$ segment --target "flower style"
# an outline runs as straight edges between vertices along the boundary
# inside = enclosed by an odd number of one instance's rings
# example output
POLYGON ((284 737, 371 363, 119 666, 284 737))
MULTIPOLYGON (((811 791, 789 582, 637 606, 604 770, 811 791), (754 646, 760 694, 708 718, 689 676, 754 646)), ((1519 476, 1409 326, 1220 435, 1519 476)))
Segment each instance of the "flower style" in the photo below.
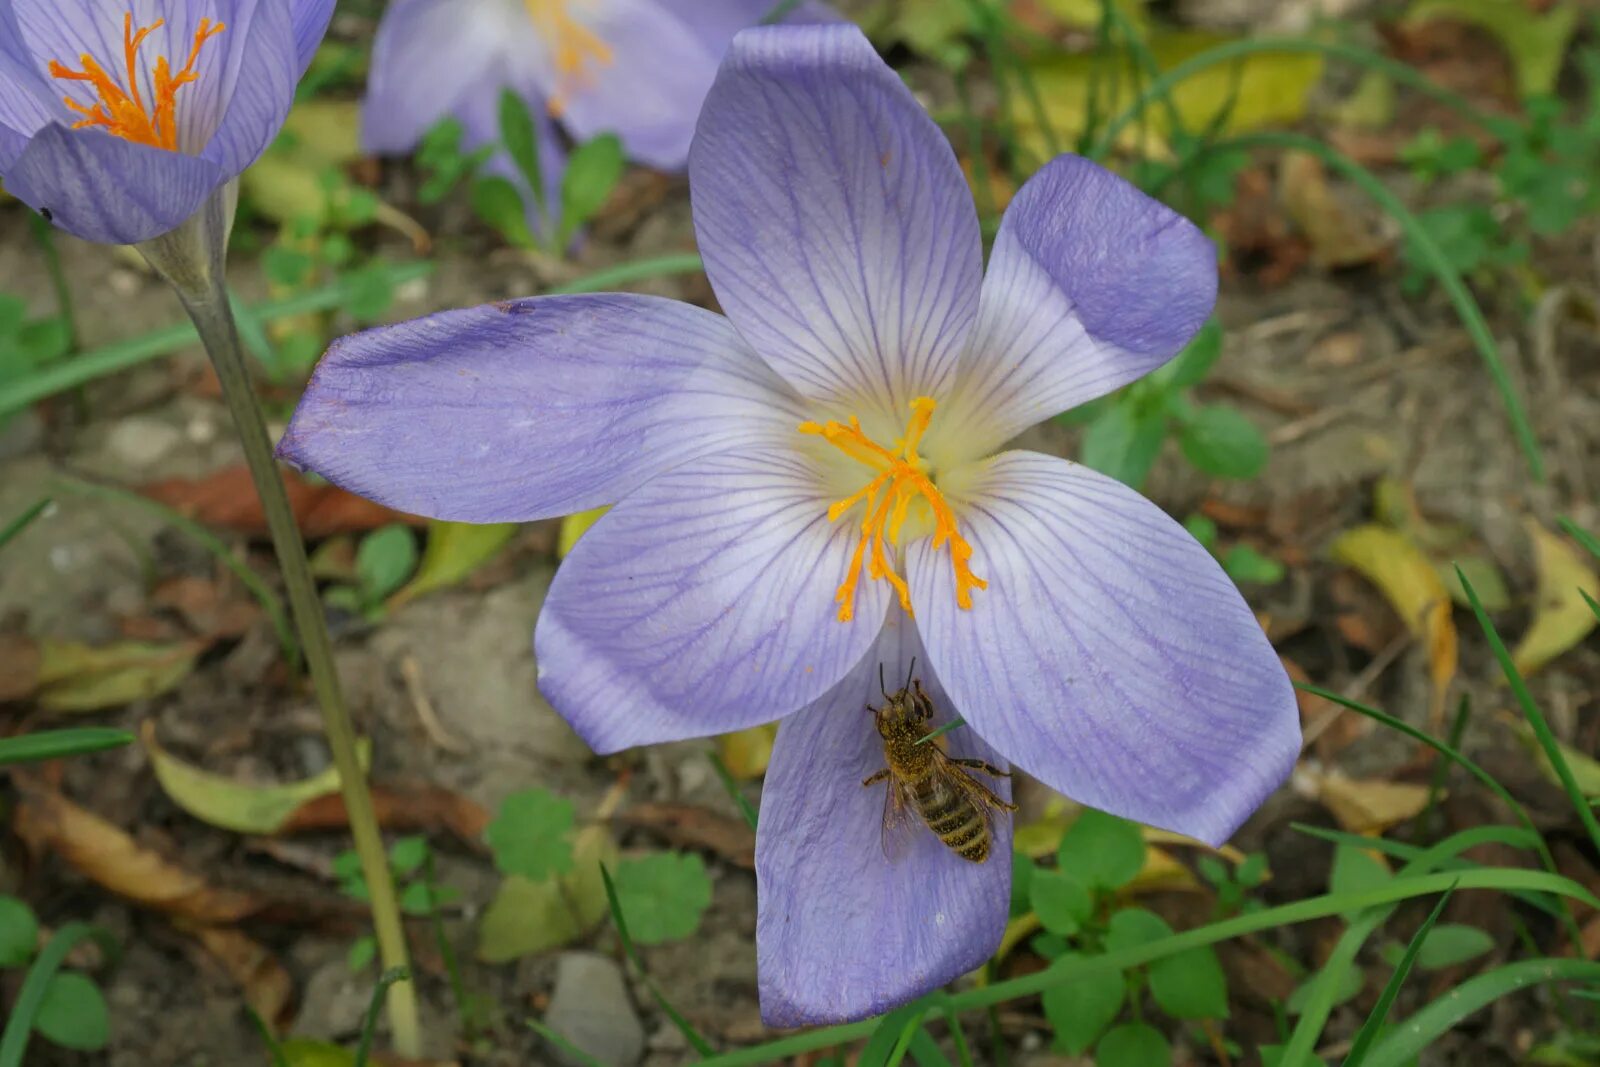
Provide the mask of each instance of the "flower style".
POLYGON ((213 194, 256 160, 278 132, 292 103, 295 87, 328 26, 335 0, 0 0, 0 171, 9 192, 70 233, 95 242, 135 244, 167 234, 192 217, 213 194))
MULTIPOLYGON (((756 24, 774 6, 775 0, 394 0, 377 31, 363 130, 364 148, 376 154, 402 154, 414 148, 427 130, 448 116, 462 123, 466 151, 500 141, 498 100, 505 89, 522 96, 535 120, 546 203, 557 206, 566 152, 557 133, 558 121, 580 142, 608 132, 618 134, 629 157, 662 170, 677 171, 685 167, 696 118, 724 51, 737 31, 756 24)), ((486 162, 485 172, 524 185, 526 180, 503 152, 486 162)), ((790 22, 830 18, 816 0, 808 0, 790 22)), ((546 233, 553 222, 530 210, 530 224, 536 233, 546 233)))
POLYGON ((290 462, 400 510, 474 522, 537 519, 615 503, 563 563, 545 601, 535 637, 541 691, 597 752, 706 735, 782 718, 763 799, 757 851, 759 968, 763 1017, 783 1027, 881 1012, 970 970, 995 950, 1008 914, 1010 819, 998 819, 993 860, 968 863, 925 831, 897 863, 880 846, 884 790, 861 785, 885 760, 868 706, 880 704, 879 677, 920 677, 942 721, 966 719, 946 736, 952 754, 1015 764, 1082 803, 1217 843, 1224 839, 1290 771, 1300 740, 1289 680, 1250 610, 1211 556, 1168 516, 1123 485, 1058 457, 998 448, 1034 423, 1134 380, 1176 355, 1210 314, 1217 286, 1214 248, 1192 224, 1100 167, 1072 155, 1053 160, 1020 190, 1001 223, 986 276, 974 203, 948 142, 855 28, 763 28, 738 35, 706 102, 689 164, 694 216, 707 272, 727 316, 632 294, 548 297, 446 313, 345 339, 324 358, 279 450, 290 462))

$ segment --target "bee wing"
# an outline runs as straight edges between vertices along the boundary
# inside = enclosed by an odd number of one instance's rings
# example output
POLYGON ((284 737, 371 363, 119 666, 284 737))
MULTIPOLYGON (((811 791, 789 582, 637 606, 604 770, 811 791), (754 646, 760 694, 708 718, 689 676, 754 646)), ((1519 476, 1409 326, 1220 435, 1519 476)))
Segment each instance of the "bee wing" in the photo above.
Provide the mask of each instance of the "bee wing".
POLYGON ((915 820, 911 819, 912 803, 900 781, 892 776, 887 781, 880 839, 883 853, 891 863, 897 863, 905 856, 915 820))

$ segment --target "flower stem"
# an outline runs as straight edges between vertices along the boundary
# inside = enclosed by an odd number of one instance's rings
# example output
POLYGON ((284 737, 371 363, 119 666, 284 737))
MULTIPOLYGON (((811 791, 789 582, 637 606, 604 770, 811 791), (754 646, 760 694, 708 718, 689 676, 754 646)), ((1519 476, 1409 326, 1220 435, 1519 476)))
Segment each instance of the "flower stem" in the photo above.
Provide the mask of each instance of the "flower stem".
MULTIPOLYGON (((262 415, 250 383, 236 323, 227 294, 223 266, 230 212, 226 194, 220 192, 196 217, 175 232, 139 247, 149 263, 175 287, 212 361, 242 442, 248 468, 259 494, 288 595, 289 605, 322 715, 327 742, 338 773, 349 824, 368 890, 379 953, 385 972, 408 968, 408 952, 397 895, 368 785, 357 754, 356 735, 342 695, 323 610, 262 415)), ((412 1059, 420 1055, 420 1030, 415 988, 410 981, 396 981, 387 988, 387 1005, 395 1052, 412 1059)))

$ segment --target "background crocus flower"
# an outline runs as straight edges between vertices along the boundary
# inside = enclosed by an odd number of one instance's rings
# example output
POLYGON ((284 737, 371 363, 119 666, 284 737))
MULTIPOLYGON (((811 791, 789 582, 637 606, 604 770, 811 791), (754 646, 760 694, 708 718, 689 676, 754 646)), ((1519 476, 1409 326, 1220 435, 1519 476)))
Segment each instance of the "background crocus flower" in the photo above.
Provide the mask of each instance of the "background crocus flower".
POLYGON ((996 449, 1031 424, 1135 380, 1174 356, 1207 318, 1216 296, 1215 250, 1192 224, 1105 170, 1073 155, 1053 160, 1022 188, 1004 216, 986 276, 974 203, 950 146, 896 76, 853 27, 783 27, 739 34, 705 104, 689 169, 695 221, 708 274, 728 317, 645 296, 552 297, 452 312, 349 338, 324 359, 279 451, 293 463, 402 510, 464 521, 532 520, 616 502, 569 555, 548 593, 535 638, 543 693, 598 752, 722 732, 782 717, 763 798, 757 855, 761 1001, 768 1023, 790 1025, 871 1015, 966 973, 993 952, 1007 919, 1009 826, 1001 819, 994 860, 970 864, 923 831, 899 864, 879 847, 883 792, 861 784, 884 760, 866 705, 879 703, 878 670, 903 679, 913 658, 943 720, 966 718, 948 737, 954 753, 1012 762, 1082 803, 1217 843, 1226 837, 1290 771, 1300 740, 1289 680, 1248 607, 1208 552, 1167 515, 1121 484, 1057 457, 996 449))
POLYGON ((210 196, 256 160, 277 134, 292 103, 295 87, 327 28, 335 0, 0 0, 0 173, 9 192, 72 234, 96 242, 134 244, 166 234, 196 214, 210 196))
MULTIPOLYGON (((606 132, 618 135, 629 158, 672 172, 685 167, 695 122, 723 54, 736 32, 754 25, 776 5, 773 0, 398 0, 387 11, 377 33, 363 121, 363 144, 370 153, 403 154, 417 146, 425 132, 447 116, 462 122, 466 152, 500 140, 498 100, 505 89, 522 96, 535 120, 547 204, 557 206, 565 156, 556 123, 581 143, 606 132)), ((503 152, 486 163, 484 172, 526 184, 503 152)), ((790 18, 797 21, 830 18, 821 5, 811 0, 790 18)), ((529 217, 535 232, 548 232, 553 220, 529 217)))

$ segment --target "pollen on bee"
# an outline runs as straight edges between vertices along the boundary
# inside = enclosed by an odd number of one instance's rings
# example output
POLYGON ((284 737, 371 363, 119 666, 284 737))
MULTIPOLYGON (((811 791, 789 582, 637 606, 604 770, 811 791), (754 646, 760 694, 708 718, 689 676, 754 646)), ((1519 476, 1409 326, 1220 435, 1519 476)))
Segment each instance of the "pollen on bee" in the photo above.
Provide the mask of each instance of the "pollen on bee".
POLYGON ((894 589, 906 614, 914 615, 909 587, 890 561, 887 545, 896 545, 913 504, 921 499, 931 511, 934 525, 932 548, 948 548, 954 574, 957 606, 968 611, 972 608, 971 589, 987 589, 987 582, 972 573, 968 564, 974 550, 960 533, 953 510, 927 474, 917 448, 931 421, 936 403, 931 397, 919 397, 911 403, 912 414, 904 437, 892 451, 868 437, 854 416, 847 425, 834 421, 801 423, 799 433, 821 437, 846 455, 878 472, 861 490, 829 505, 829 521, 837 521, 858 504, 864 504, 864 519, 846 577, 837 590, 838 620, 851 622, 862 566, 866 566, 869 580, 887 580, 894 589))
POLYGON ((99 97, 93 106, 86 106, 69 96, 62 99, 67 107, 83 117, 73 128, 96 128, 125 140, 171 151, 178 151, 177 91, 200 80, 196 67, 204 45, 226 29, 226 25, 202 17, 194 34, 191 50, 183 67, 174 75, 167 57, 158 55, 152 68, 153 98, 147 102, 140 84, 139 53, 149 35, 166 24, 164 19, 135 30, 131 11, 124 16, 123 52, 126 86, 120 85, 89 52, 78 57, 83 70, 77 72, 52 59, 48 71, 55 80, 87 82, 99 97))

